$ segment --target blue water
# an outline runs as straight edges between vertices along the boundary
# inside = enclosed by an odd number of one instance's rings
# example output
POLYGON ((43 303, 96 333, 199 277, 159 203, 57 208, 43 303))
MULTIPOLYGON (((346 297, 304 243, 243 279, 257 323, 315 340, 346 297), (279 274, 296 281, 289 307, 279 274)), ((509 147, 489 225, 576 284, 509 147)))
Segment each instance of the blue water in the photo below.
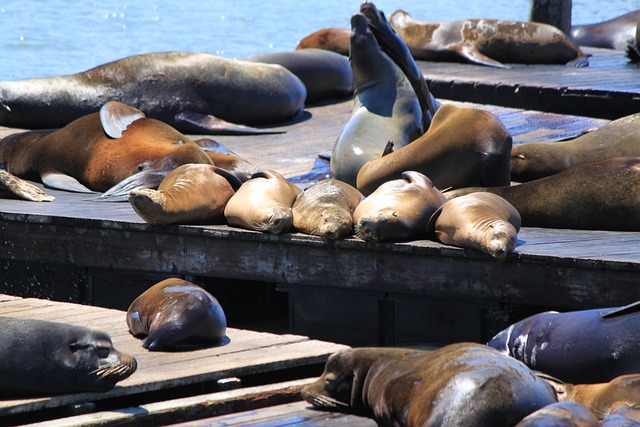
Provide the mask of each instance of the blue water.
MULTIPOLYGON (((320 2, 282 0, 278 1, 252 0, 102 0, 98 1, 76 0, 0 0, 0 81, 76 73, 113 60, 136 54, 164 51, 183 51, 206 52, 230 58, 242 58, 262 53, 292 50, 301 38, 320 28, 331 27, 349 28, 350 15, 359 9, 360 0, 324 0, 320 2)), ((401 7, 419 19, 435 21, 480 17, 528 20, 529 0, 403 0, 379 0, 374 3, 388 14, 401 7)), ((597 22, 640 8, 640 0, 573 0, 573 24, 597 22)))

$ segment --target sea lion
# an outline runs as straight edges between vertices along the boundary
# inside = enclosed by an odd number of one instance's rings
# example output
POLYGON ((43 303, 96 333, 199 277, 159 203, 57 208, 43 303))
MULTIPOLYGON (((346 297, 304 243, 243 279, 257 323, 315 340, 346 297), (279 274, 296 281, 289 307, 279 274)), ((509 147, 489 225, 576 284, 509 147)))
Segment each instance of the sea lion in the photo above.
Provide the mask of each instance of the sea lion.
POLYGON ((165 175, 179 165, 187 163, 198 163, 211 164, 211 160, 199 146, 169 125, 154 119, 146 118, 142 112, 124 104, 113 101, 105 104, 98 113, 93 113, 77 119, 63 128, 55 131, 35 131, 12 134, 0 140, 0 164, 2 168, 19 177, 29 179, 37 176, 46 186, 63 190, 83 192, 105 191, 132 175, 136 175, 138 180, 134 186, 156 186, 165 175))
POLYGON ((577 45, 614 49, 624 51, 631 45, 635 45, 636 41, 636 32, 640 18, 640 10, 636 10, 602 22, 589 24, 575 25, 571 26, 571 38, 577 45))
POLYGON ((199 286, 187 281, 175 278, 170 278, 153 285, 134 300, 128 309, 126 316, 126 320, 130 333, 137 338, 142 338, 142 347, 146 348, 151 351, 168 351, 215 345, 220 344, 225 337, 227 324, 225 313, 216 298, 199 286))
POLYGON ((278 64, 286 68, 298 77, 305 84, 307 95, 305 104, 312 104, 328 100, 345 98, 353 94, 353 75, 348 58, 338 53, 327 50, 314 48, 305 49, 283 52, 269 53, 247 58, 246 61, 278 64))
POLYGON ((540 371, 566 382, 577 384, 606 382, 622 375, 640 372, 640 359, 636 356, 640 350, 640 313, 635 305, 624 309, 598 309, 582 310, 560 313, 552 311, 536 314, 513 324, 497 334, 487 344, 527 364, 530 368, 540 371))
POLYGON ((540 23, 491 19, 472 19, 437 22, 429 22, 417 20, 404 10, 400 9, 392 13, 389 18, 390 25, 406 43, 414 57, 418 60, 464 62, 502 68, 511 68, 506 63, 543 64, 561 64, 565 63, 569 66, 582 67, 588 65, 588 57, 558 29, 550 25, 540 23))
POLYGON ((575 402, 558 402, 547 405, 528 415, 515 425, 515 427, 599 427, 599 421, 591 411, 585 406, 575 402))
POLYGON ((162 121, 184 132, 197 133, 226 133, 230 132, 251 133, 257 129, 233 126, 232 122, 253 126, 282 122, 301 114, 306 94, 304 84, 292 73, 281 66, 229 59, 202 53, 178 52, 167 52, 136 55, 105 64, 77 74, 0 83, 0 125, 25 128, 60 128, 82 116, 98 111, 106 101, 118 101, 140 109, 149 117, 162 121))
POLYGON ((618 157, 631 157, 640 156, 640 112, 615 120, 597 129, 570 140, 551 143, 526 143, 513 146, 510 163, 512 180, 518 182, 524 182, 540 178, 558 173, 572 166, 618 157))
POLYGON ((559 401, 566 402, 576 402, 586 407, 600 420, 617 411, 621 414, 627 412, 630 417, 640 415, 640 411, 637 411, 640 406, 640 374, 637 373, 618 376, 607 382, 591 384, 574 384, 561 382, 548 377, 543 376, 555 389, 559 401), (635 414, 632 410, 625 411, 625 408, 636 409, 635 414))
POLYGON ((223 213, 229 225, 253 230, 279 234, 287 231, 293 226, 293 216, 291 212, 291 208, 296 198, 301 191, 297 186, 289 182, 278 172, 271 170, 266 170, 254 174, 251 179, 243 184, 229 200, 223 213))
POLYGON ((611 407, 609 415, 602 419, 599 427, 640 427, 640 410, 637 406, 633 407, 628 404, 624 401, 620 401, 613 404, 611 407))
POLYGON ((292 207, 293 221, 293 227, 300 232, 321 237, 327 239, 334 239, 344 237, 352 233, 353 229, 353 212, 363 198, 362 194, 352 186, 335 179, 325 179, 311 185, 298 195, 292 207))
POLYGON ((395 348, 360 348, 344 350, 331 355, 327 361, 322 376, 315 382, 302 389, 301 393, 304 400, 321 409, 346 411, 373 418, 381 426, 512 426, 528 414, 548 404, 556 402, 554 391, 544 380, 538 378, 526 366, 486 346, 473 343, 457 343, 432 351, 395 348))
POLYGON ((351 49, 350 56, 355 88, 353 112, 337 140, 334 146, 330 162, 333 177, 354 186, 357 174, 362 165, 368 161, 381 156, 387 143, 392 140, 396 147, 402 147, 422 134, 422 113, 419 101, 414 90, 405 74, 386 53, 382 51, 364 16, 358 13, 352 16, 351 49))
POLYGON ((343 55, 348 56, 350 52, 350 38, 351 30, 344 28, 323 28, 312 33, 300 40, 296 47, 296 50, 312 48, 315 48, 327 50, 343 55))
POLYGON ((554 175, 517 185, 498 187, 473 187, 444 192, 445 197, 449 199, 474 192, 485 191, 499 195, 511 203, 521 215, 523 226, 531 227, 561 228, 624 231, 640 231, 640 202, 640 157, 625 157, 578 165, 554 175))
POLYGON ((364 164, 357 174, 356 187, 366 196, 384 182, 397 178, 406 170, 413 170, 423 173, 431 179, 436 187, 441 189, 477 186, 495 186, 510 185, 510 156, 512 145, 512 137, 502 122, 490 112, 473 108, 461 108, 446 103, 437 111, 429 129, 421 136, 410 144, 383 155, 364 164))
POLYGON ((178 167, 169 173, 162 181, 157 190, 148 188, 130 191, 128 195, 128 201, 139 216, 147 222, 155 225, 178 224, 217 224, 225 222, 224 213, 225 206, 242 182, 234 176, 225 170, 212 165, 202 164, 186 164, 178 167))
POLYGON ((96 391, 106 391, 112 389, 116 383, 125 379, 135 372, 138 364, 133 356, 122 353, 115 349, 108 333, 98 329, 55 322, 31 319, 0 317, 0 326, 2 330, 0 337, 0 397, 10 398, 96 391))
POLYGON ((447 201, 434 212, 429 221, 428 232, 434 235, 441 243, 482 251, 497 259, 503 260, 507 255, 515 249, 517 242, 517 234, 520 228, 521 220, 519 213, 512 205, 501 197, 491 193, 471 193, 471 194, 455 198, 447 201))
POLYGON ((0 197, 17 198, 29 201, 41 202, 52 201, 56 198, 47 194, 39 188, 34 185, 11 174, 4 170, 0 169, 0 197))
POLYGON ((402 173, 402 179, 389 181, 383 184, 361 202, 356 208, 353 215, 355 232, 358 237, 366 241, 401 241, 426 236, 428 223, 431 216, 446 200, 442 194, 425 175, 414 171, 407 171, 402 173))

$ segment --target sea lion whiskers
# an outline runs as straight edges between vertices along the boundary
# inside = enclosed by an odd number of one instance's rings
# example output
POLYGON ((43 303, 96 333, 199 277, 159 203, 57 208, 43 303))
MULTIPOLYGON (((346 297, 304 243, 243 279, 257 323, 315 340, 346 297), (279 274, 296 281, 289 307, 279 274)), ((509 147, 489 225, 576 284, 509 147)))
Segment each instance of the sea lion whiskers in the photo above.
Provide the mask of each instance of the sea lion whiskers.
POLYGON ((135 360, 130 361, 126 361, 125 363, 119 362, 115 362, 109 363, 102 365, 97 369, 88 373, 93 376, 94 374, 100 378, 105 378, 113 375, 119 377, 125 375, 137 366, 135 360))
POLYGON ((328 408, 336 410, 340 408, 350 408, 350 405, 328 396, 320 395, 314 395, 309 397, 309 402, 313 404, 313 405, 317 407, 328 408))

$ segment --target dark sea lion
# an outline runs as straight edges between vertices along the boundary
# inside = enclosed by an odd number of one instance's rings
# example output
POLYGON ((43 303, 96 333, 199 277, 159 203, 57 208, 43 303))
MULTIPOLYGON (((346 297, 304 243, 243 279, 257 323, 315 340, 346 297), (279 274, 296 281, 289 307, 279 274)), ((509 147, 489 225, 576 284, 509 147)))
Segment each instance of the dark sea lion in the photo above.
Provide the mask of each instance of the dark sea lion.
POLYGON ((419 101, 414 90, 405 74, 387 54, 382 51, 364 16, 360 14, 354 14, 351 19, 352 28, 350 56, 355 85, 353 113, 334 145, 330 165, 333 177, 354 186, 356 177, 362 165, 368 161, 381 156, 387 143, 392 140, 396 147, 402 147, 422 134, 422 113, 419 101))
POLYGON ((622 400, 612 405, 609 415, 603 418, 600 427, 640 427, 640 408, 631 406, 622 400))
POLYGON ((134 357, 120 352, 114 348, 109 333, 98 329, 40 320, 4 317, 0 317, 0 327, 3 331, 0 335, 0 397, 10 398, 96 391, 106 391, 112 389, 116 383, 125 379, 135 372, 137 365, 134 357))
POLYGON ((304 84, 293 74, 281 66, 229 59, 201 53, 176 52, 136 55, 105 64, 77 74, 0 83, 0 125, 25 128, 59 128, 85 115, 96 112, 108 101, 118 101, 140 109, 149 117, 160 120, 184 132, 199 133, 224 133, 233 132, 250 133, 257 130, 246 127, 237 127, 228 122, 250 125, 263 125, 286 121, 301 113, 306 95, 304 84))
POLYGON ((301 392, 303 399, 320 409, 345 411, 374 418, 380 426, 512 426, 531 412, 556 401, 553 389, 522 364, 486 346, 472 343, 460 343, 446 346, 434 351, 425 351, 397 348, 361 348, 345 350, 331 355, 327 361, 323 375, 315 382, 305 387, 301 392))
POLYGON ((230 225, 257 231, 268 232, 274 234, 279 234, 287 231, 293 226, 293 217, 291 209, 296 198, 301 191, 297 186, 289 182, 278 172, 271 170, 266 170, 254 174, 251 179, 244 183, 229 200, 224 211, 225 218, 230 225))
POLYGON ((513 324, 497 334, 489 341, 488 345, 527 364, 530 368, 552 376, 566 382, 577 384, 606 382, 622 375, 640 372, 640 360, 637 356, 640 349, 640 311, 632 308, 627 310, 601 309, 581 310, 561 313, 553 312, 539 313, 513 324))
POLYGON ((52 201, 56 198, 49 195, 44 192, 34 185, 11 174, 4 170, 0 169, 0 198, 16 198, 25 200, 39 202, 52 201))
POLYGON ((340 99, 353 95, 353 75, 349 61, 346 57, 338 53, 323 49, 309 48, 285 52, 269 53, 247 58, 246 61, 276 64, 281 65, 297 76, 305 85, 307 93, 306 104, 311 104, 329 100, 340 99))
POLYGON ((399 9, 390 15, 389 22, 398 35, 404 40, 414 57, 419 60, 465 62, 502 68, 509 68, 505 63, 544 64, 565 64, 578 67, 588 66, 588 57, 558 29, 550 25, 540 23, 490 19, 470 19, 453 21, 433 22, 420 21, 414 18, 406 11, 399 9))
POLYGON ((242 182, 225 170, 213 165, 201 164, 186 164, 178 167, 169 173, 162 181, 157 190, 148 188, 130 191, 128 195, 128 201, 139 216, 147 222, 155 225, 178 224, 220 224, 225 222, 224 213, 225 206, 235 192, 234 188, 239 188, 242 182))
POLYGON ((157 186, 161 179, 153 178, 156 172, 163 176, 179 165, 187 163, 211 163, 210 159, 200 147, 169 125, 154 119, 146 118, 138 109, 116 102, 107 102, 98 113, 93 113, 78 119, 61 129, 54 131, 36 131, 12 134, 0 140, 0 163, 5 170, 19 177, 28 179, 37 176, 48 187, 71 191, 89 192, 94 191, 104 192, 132 175, 138 176, 137 186, 157 186))
POLYGON ((225 314, 219 302, 208 292, 199 286, 187 281, 175 278, 171 278, 162 281, 149 288, 134 300, 127 311, 126 320, 130 333, 138 338, 143 337, 141 345, 151 351, 165 351, 178 350, 206 346, 217 345, 223 342, 226 333, 227 323, 225 314))
POLYGON ((640 157, 625 157, 578 165, 557 174, 518 185, 499 187, 473 187, 444 192, 444 195, 449 199, 474 192, 485 191, 499 195, 511 203, 520 213, 523 226, 532 227, 561 228, 624 231, 640 231, 640 157))
POLYGON ((599 427, 599 421, 591 411, 585 406, 575 402, 557 402, 543 407, 532 413, 527 416, 514 426, 516 427, 599 427))
POLYGON ((358 237, 367 241, 399 241, 425 237, 430 217, 446 200, 442 193, 434 186, 430 179, 418 172, 412 171, 407 171, 402 174, 402 179, 389 181, 383 184, 361 202, 356 208, 353 215, 355 232, 358 237))
POLYGON ((356 180, 356 186, 363 194, 367 195, 384 182, 399 178, 404 170, 413 170, 423 173, 431 179, 436 187, 441 189, 477 186, 495 186, 510 185, 510 171, 509 166, 512 143, 512 138, 502 122, 493 114, 485 110, 470 108, 462 108, 447 104, 442 106, 436 113, 432 123, 427 132, 408 145, 365 163, 359 171, 356 180))
POLYGON ((571 37, 575 43, 581 46, 586 46, 615 49, 625 51, 629 45, 634 45, 636 42, 636 32, 638 24, 640 21, 640 10, 636 10, 602 22, 590 24, 578 25, 571 26, 571 37))
POLYGON ((312 33, 300 40, 295 50, 314 48, 328 50, 348 57, 350 48, 350 38, 351 30, 344 28, 332 28, 323 28, 312 33))
POLYGON ((497 259, 503 260, 507 255, 515 249, 517 242, 517 234, 520 228, 521 220, 519 213, 510 203, 495 194, 478 192, 455 198, 447 201, 436 210, 429 220, 428 233, 434 235, 441 243, 482 251, 497 259))
POLYGON ((303 233, 314 235, 327 239, 334 239, 344 237, 352 233, 353 229, 353 212, 364 197, 357 189, 336 179, 325 179, 311 185, 298 195, 292 207, 293 221, 294 228, 303 233))
POLYGON ((518 182, 524 182, 555 174, 575 165, 594 162, 617 157, 633 157, 640 156, 640 113, 615 120, 595 130, 570 140, 550 143, 526 143, 513 146, 510 165, 511 169, 511 180, 518 182))

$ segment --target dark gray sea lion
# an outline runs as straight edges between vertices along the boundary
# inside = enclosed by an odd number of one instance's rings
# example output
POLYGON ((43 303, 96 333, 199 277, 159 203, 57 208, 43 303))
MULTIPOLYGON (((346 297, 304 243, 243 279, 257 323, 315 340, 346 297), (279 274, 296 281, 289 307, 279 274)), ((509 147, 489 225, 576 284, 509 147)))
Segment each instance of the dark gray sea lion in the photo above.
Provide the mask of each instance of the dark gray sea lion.
POLYGON ((578 67, 588 66, 588 57, 558 29, 550 25, 540 23, 490 19, 470 19, 453 21, 429 22, 416 20, 407 12, 400 9, 391 14, 389 20, 392 27, 408 46, 414 58, 419 60, 465 62, 502 68, 511 68, 504 63, 545 64, 565 64, 578 67))
POLYGON ((349 56, 350 46, 350 30, 345 28, 323 28, 312 33, 300 40, 295 50, 313 48, 328 50, 342 55, 349 56))
POLYGON ((578 45, 613 49, 625 51, 631 45, 635 45, 636 41, 636 32, 640 18, 640 10, 636 10, 599 23, 577 25, 571 26, 571 36, 574 42, 578 45))
POLYGON ((285 52, 269 53, 247 58, 246 61, 276 64, 281 65, 297 76, 305 85, 307 93, 306 104, 311 104, 329 100, 341 99, 353 95, 353 74, 348 59, 343 55, 323 49, 309 48, 285 52))
POLYGON ((225 313, 216 298, 202 288, 190 282, 175 278, 170 278, 157 283, 134 300, 127 311, 126 321, 132 335, 142 339, 142 346, 151 351, 168 351, 215 345, 220 344, 225 337, 227 325, 225 313))
POLYGON ((486 191, 497 194, 511 203, 521 215, 523 226, 534 227, 626 231, 640 231, 640 157, 622 157, 578 165, 554 175, 517 185, 498 187, 473 187, 444 192, 445 197, 449 199, 462 195, 480 191, 486 191))
POLYGON ((334 145, 330 165, 333 177, 354 186, 358 172, 365 162, 381 156, 388 142, 392 140, 396 147, 403 147, 423 133, 422 122, 422 112, 419 101, 414 90, 405 74, 387 54, 382 51, 364 16, 360 14, 354 14, 351 19, 352 26, 350 59, 354 77, 355 90, 353 111, 351 116, 334 145))
POLYGON ((640 349, 640 310, 626 309, 628 310, 600 309, 581 310, 561 313, 555 312, 547 312, 536 314, 514 324, 500 332, 489 341, 488 345, 527 364, 530 368, 544 373, 568 383, 579 384, 607 382, 622 375, 640 372, 640 360, 637 356, 640 349))
POLYGON ((557 402, 543 407, 532 413, 527 416, 514 426, 516 427, 599 427, 599 422, 595 415, 584 405, 574 402, 557 402))
POLYGON ((197 133, 225 133, 232 132, 251 133, 257 129, 238 127, 228 122, 250 125, 265 125, 286 121, 301 113, 306 95, 304 84, 293 74, 281 66, 229 59, 201 53, 167 52, 132 56, 72 75, 22 80, 0 83, 0 125, 32 129, 39 128, 60 128, 85 115, 96 112, 108 101, 118 101, 140 109, 149 117, 160 120, 184 132, 197 133))
POLYGON ((460 343, 446 346, 434 351, 425 351, 397 348, 361 348, 345 350, 331 355, 327 361, 323 374, 317 381, 303 388, 301 396, 315 407, 327 410, 351 412, 373 418, 382 426, 493 426, 512 426, 528 414, 546 405, 556 402, 555 394, 551 386, 519 362, 483 345, 470 343, 460 343))
POLYGON ((135 372, 137 364, 133 356, 121 353, 114 348, 109 333, 97 329, 54 322, 31 319, 0 317, 0 327, 3 331, 0 335, 0 397, 9 398, 109 390, 135 372))
POLYGON ((510 164, 512 181, 524 182, 555 174, 576 165, 604 160, 617 157, 633 157, 640 156, 640 113, 615 120, 599 128, 571 140, 548 143, 526 143, 513 146, 510 164))

